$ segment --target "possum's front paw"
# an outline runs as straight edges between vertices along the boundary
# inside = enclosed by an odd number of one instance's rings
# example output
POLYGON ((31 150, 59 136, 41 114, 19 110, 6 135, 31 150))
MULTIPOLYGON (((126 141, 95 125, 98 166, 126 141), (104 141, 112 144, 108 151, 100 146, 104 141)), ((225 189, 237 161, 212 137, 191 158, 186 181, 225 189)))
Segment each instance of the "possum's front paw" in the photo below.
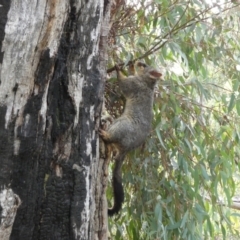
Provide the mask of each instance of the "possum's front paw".
POLYGON ((99 131, 99 134, 104 141, 108 141, 109 140, 109 136, 108 132, 102 129, 99 129, 98 133, 99 131))

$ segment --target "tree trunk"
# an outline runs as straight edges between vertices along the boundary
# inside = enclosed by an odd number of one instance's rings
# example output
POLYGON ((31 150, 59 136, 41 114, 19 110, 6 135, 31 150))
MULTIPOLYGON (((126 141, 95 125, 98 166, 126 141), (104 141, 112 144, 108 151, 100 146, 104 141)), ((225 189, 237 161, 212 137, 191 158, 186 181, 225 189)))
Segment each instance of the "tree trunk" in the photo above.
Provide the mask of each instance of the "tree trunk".
POLYGON ((66 1, 58 0, 0 0, 0 152, 0 207, 1 212, 0 239, 11 239, 22 240, 35 239, 51 240, 70 239, 107 239, 107 206, 105 194, 107 180, 103 170, 106 166, 103 160, 99 158, 99 146, 98 131, 106 71, 106 42, 109 26, 109 19, 110 1, 98 0, 81 1, 75 0, 66 1))

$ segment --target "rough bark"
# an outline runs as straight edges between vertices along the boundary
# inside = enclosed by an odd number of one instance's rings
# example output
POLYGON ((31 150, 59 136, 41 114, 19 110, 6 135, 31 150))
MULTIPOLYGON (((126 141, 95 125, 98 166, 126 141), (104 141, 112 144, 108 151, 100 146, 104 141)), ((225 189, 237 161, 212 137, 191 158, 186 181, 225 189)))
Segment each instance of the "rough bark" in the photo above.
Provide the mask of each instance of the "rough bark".
POLYGON ((5 240, 11 234, 10 239, 23 240, 34 239, 107 239, 107 224, 105 191, 106 185, 100 182, 106 179, 102 170, 105 166, 103 160, 99 160, 99 151, 98 128, 106 71, 105 42, 108 31, 110 2, 101 0, 78 1, 44 0, 0 0, 0 142, 0 190, 1 220, 0 234, 5 233, 5 240), (8 224, 2 224, 9 208, 12 213, 8 224), (11 193, 9 204, 5 201, 7 193, 11 193))

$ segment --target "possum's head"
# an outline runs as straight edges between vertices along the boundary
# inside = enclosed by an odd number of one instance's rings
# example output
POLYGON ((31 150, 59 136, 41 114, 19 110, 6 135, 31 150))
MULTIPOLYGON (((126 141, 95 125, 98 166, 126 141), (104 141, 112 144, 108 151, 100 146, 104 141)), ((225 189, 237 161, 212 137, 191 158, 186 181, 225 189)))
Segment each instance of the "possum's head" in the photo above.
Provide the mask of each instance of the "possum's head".
POLYGON ((162 73, 158 70, 152 67, 147 65, 147 64, 140 62, 136 62, 135 64, 135 68, 137 72, 137 74, 140 78, 142 81, 146 82, 149 87, 154 88, 155 85, 158 80, 162 77, 162 73))

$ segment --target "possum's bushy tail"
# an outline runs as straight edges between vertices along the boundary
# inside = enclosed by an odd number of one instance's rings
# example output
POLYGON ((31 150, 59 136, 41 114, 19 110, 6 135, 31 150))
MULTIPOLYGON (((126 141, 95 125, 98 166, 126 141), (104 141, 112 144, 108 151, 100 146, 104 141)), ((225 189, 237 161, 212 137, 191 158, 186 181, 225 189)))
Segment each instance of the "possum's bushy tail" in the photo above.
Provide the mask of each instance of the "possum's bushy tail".
POLYGON ((124 201, 124 192, 122 184, 122 174, 121 170, 123 162, 125 157, 125 152, 124 154, 120 154, 116 157, 115 164, 113 172, 113 177, 112 181, 113 191, 114 203, 112 208, 110 209, 108 209, 108 216, 112 216, 118 213, 121 209, 122 205, 124 201))

